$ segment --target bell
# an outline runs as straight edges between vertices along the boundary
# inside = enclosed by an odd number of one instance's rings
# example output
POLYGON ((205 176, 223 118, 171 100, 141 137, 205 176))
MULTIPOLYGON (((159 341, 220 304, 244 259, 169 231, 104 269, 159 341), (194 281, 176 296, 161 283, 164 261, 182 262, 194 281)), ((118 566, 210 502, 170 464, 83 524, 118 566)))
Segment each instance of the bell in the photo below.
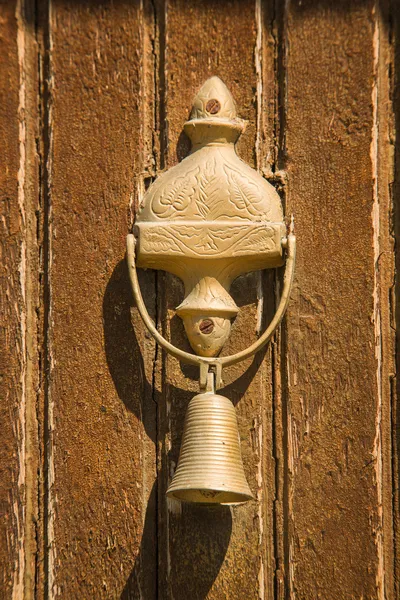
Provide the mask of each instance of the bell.
POLYGON ((186 502, 225 504, 241 503, 253 498, 245 477, 241 454, 237 421, 234 408, 230 400, 223 396, 210 392, 206 392, 195 396, 190 402, 187 410, 179 459, 177 468, 167 492, 167 496, 186 502))

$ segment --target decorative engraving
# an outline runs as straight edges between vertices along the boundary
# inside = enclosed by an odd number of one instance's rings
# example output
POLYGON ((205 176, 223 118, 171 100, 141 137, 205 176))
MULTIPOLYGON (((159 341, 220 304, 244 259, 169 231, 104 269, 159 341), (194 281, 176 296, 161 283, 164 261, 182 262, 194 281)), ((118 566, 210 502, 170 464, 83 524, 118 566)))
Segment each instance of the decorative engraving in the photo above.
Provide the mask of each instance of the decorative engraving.
POLYGON ((232 280, 242 273, 262 268, 275 267, 282 264, 282 238, 286 235, 281 202, 276 190, 258 173, 239 158, 235 150, 235 143, 244 128, 244 122, 237 117, 234 101, 226 86, 216 77, 212 77, 204 85, 195 98, 190 120, 185 124, 185 130, 194 146, 188 157, 158 178, 146 193, 135 224, 135 232, 139 239, 137 266, 166 269, 184 279, 187 296, 176 312, 183 318, 187 334, 194 350, 202 356, 216 356, 229 335, 231 318, 238 310, 227 291, 232 280), (200 325, 206 317, 212 321, 211 332, 202 331, 200 325))
POLYGON ((215 158, 209 160, 205 163, 204 168, 196 174, 197 186, 194 193, 193 200, 196 206, 197 215, 206 220, 212 220, 217 219, 223 208, 221 205, 223 201, 223 197, 220 190, 220 185, 221 183, 216 173, 216 162, 215 158))
POLYGON ((185 218, 186 210, 190 204, 195 194, 196 177, 192 182, 192 176, 194 171, 199 172, 199 166, 182 176, 177 178, 171 186, 170 179, 167 172, 160 180, 160 183, 167 182, 159 193, 154 193, 151 204, 152 210, 156 216, 166 219, 174 218, 181 219, 185 218))
POLYGON ((230 202, 234 205, 236 209, 235 214, 240 218, 253 218, 266 220, 270 220, 270 207, 263 200, 263 196, 259 186, 237 170, 228 165, 224 165, 224 170, 227 175, 229 184, 228 185, 230 202))
POLYGON ((281 258, 281 252, 282 224, 264 224, 252 223, 248 224, 225 222, 212 222, 206 225, 199 224, 193 223, 145 224, 140 225, 140 255, 144 261, 145 255, 162 254, 172 256, 181 256, 189 258, 216 257, 220 259, 227 257, 248 256, 264 254, 266 261, 281 258))
MULTIPOLYGON (((159 179, 159 185, 154 187, 149 195, 149 217, 172 220, 193 219, 205 220, 236 219, 264 221, 273 220, 270 203, 267 196, 257 180, 253 177, 245 176, 238 158, 239 165, 235 167, 228 162, 221 151, 217 149, 212 156, 199 165, 171 179, 168 172, 159 179)), ((144 215, 142 210, 139 217, 144 220, 144 215)))

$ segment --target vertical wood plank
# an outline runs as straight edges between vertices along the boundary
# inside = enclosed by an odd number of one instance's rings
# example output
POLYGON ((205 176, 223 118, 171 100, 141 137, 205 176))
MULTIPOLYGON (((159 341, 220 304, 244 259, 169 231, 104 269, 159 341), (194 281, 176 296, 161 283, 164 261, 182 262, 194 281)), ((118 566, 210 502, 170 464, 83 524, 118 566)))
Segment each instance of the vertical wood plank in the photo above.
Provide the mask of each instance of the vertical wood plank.
POLYGON ((1 570, 0 595, 5 598, 12 598, 23 594, 24 568, 24 495, 23 488, 25 481, 24 472, 25 462, 24 455, 25 433, 24 420, 25 416, 24 397, 25 371, 24 291, 23 274, 21 270, 24 256, 24 205, 21 201, 21 188, 18 184, 20 166, 19 125, 19 61, 17 41, 18 27, 16 16, 16 3, 2 2, 0 6, 1 22, 0 48, 2 101, 0 109, 0 129, 3 146, 1 157, 0 191, 1 203, 1 292, 0 296, 1 340, 1 391, 0 424, 2 435, 0 455, 0 493, 1 511, 0 529, 1 533, 0 554, 1 570))
POLYGON ((37 134, 37 54, 32 16, 32 4, 27 2, 0 3, 1 29, 0 33, 1 89, 0 127, 2 143, 0 186, 1 210, 1 270, 0 317, 1 321, 0 362, 0 427, 2 434, 0 458, 0 511, 1 515, 0 560, 2 567, 0 583, 1 598, 32 598, 35 590, 37 502, 38 445, 37 404, 38 370, 37 317, 39 283, 37 226, 36 213, 38 206, 38 164, 35 139, 37 134))
POLYGON ((295 215, 299 249, 295 290, 287 319, 286 355, 288 519, 289 526, 287 554, 288 596, 292 598, 376 598, 393 597, 391 559, 386 550, 392 542, 382 534, 391 535, 390 486, 390 472, 390 440, 384 420, 390 416, 390 388, 387 383, 393 351, 388 335, 388 291, 391 279, 389 226, 387 216, 390 206, 382 171, 383 157, 391 161, 386 140, 388 119, 378 103, 387 100, 387 65, 380 62, 382 30, 374 3, 306 2, 292 2, 287 6, 286 143, 284 150, 289 178, 287 210, 295 215), (381 262, 381 253, 389 251, 389 265, 381 262))
MULTIPOLYGON (((180 365, 170 357, 160 357, 159 371, 165 375, 159 406, 159 444, 160 448, 159 519, 160 560, 159 591, 160 598, 273 598, 274 588, 273 506, 274 494, 274 465, 272 447, 272 393, 271 354, 269 348, 264 362, 261 355, 253 361, 232 368, 223 373, 226 386, 222 391, 236 404, 245 470, 251 487, 258 500, 239 507, 205 507, 181 504, 165 499, 165 492, 178 459, 184 418, 189 400, 198 390, 198 372, 180 365)), ((209 76, 218 75, 230 89, 237 103, 239 115, 248 121, 248 127, 238 144, 238 154, 250 164, 270 174, 272 157, 261 160, 264 151, 270 148, 273 125, 269 120, 274 113, 274 81, 264 81, 274 70, 274 43, 266 26, 272 19, 272 10, 268 2, 262 11, 261 4, 253 1, 217 3, 207 1, 192 3, 175 1, 159 4, 160 46, 165 45, 160 72, 161 103, 165 103, 165 120, 161 122, 161 166, 170 167, 185 156, 190 146, 182 131, 183 123, 188 119, 194 94, 209 76)), ((232 353, 247 346, 255 339, 263 281, 259 275, 251 274, 240 279, 231 289, 242 312, 234 323, 231 339, 223 352, 232 353)), ((176 345, 190 350, 181 322, 173 313, 183 294, 182 285, 169 274, 161 279, 160 294, 166 290, 160 306, 160 314, 164 314, 163 329, 176 345)), ((272 312, 271 287, 263 308, 268 316, 272 312)), ((267 278, 266 282, 270 287, 273 279, 267 278)))
POLYGON ((377 255, 375 266, 377 293, 377 307, 379 311, 379 341, 380 353, 378 365, 380 372, 378 382, 378 393, 380 397, 380 407, 379 440, 381 448, 381 488, 378 498, 378 508, 382 526, 381 537, 381 563, 383 567, 383 579, 380 593, 387 598, 396 598, 395 581, 395 538, 394 523, 398 510, 394 502, 394 493, 397 487, 394 466, 395 440, 392 433, 392 422, 394 413, 396 364, 395 313, 394 291, 395 279, 394 194, 393 195, 395 137, 393 96, 394 80, 393 5, 389 2, 383 1, 375 4, 375 85, 376 89, 375 116, 376 128, 375 149, 375 186, 376 210, 379 220, 377 255))
MULTIPOLYGON (((282 102, 284 95, 283 85, 282 40, 283 6, 273 0, 269 2, 260 0, 256 5, 261 25, 261 78, 259 78, 262 87, 258 92, 259 118, 256 147, 258 168, 276 187, 280 194, 283 205, 285 208, 285 173, 280 171, 280 142, 284 128, 283 110, 282 102)), ((272 545, 272 553, 273 576, 267 575, 271 580, 272 589, 269 595, 277 600, 283 598, 285 593, 284 577, 285 573, 285 532, 286 526, 284 510, 285 483, 284 468, 284 458, 285 434, 283 420, 281 351, 282 347, 281 327, 279 327, 269 345, 268 359, 271 363, 272 371, 272 403, 270 415, 265 415, 266 425, 271 428, 271 434, 265 441, 266 451, 272 455, 273 463, 264 460, 265 468, 269 470, 274 479, 273 485, 272 512, 270 541, 272 545)), ((269 274, 269 282, 263 293, 269 297, 278 300, 283 269, 269 274)))
MULTIPOLYGON (((284 16, 274 1, 211 3, 174 1, 156 3, 157 32, 151 3, 42 1, 38 22, 31 3, 0 3, 0 78, 4 101, 0 107, 0 129, 3 145, 0 191, 2 214, 0 300, 1 336, 0 455, 0 524, 1 598, 36 597, 151 598, 394 598, 392 489, 397 490, 392 478, 391 419, 396 443, 396 411, 391 402, 394 360, 392 198, 391 32, 388 3, 288 2, 284 16), (246 473, 257 501, 233 509, 188 506, 165 501, 165 489, 176 465, 187 403, 197 390, 197 373, 162 355, 147 336, 132 303, 124 259, 125 236, 146 186, 155 173, 183 158, 189 145, 181 133, 194 94, 206 78, 217 73, 234 93, 240 115, 250 123, 239 145, 240 156, 285 189, 281 168, 288 171, 287 212, 295 213, 299 250, 296 285, 284 332, 259 358, 225 372, 225 393, 236 405, 246 473), (50 89, 43 94, 42 199, 38 192, 38 121, 35 22, 50 28, 42 43, 44 74, 50 89), (38 427, 43 427, 45 510, 38 524, 38 427), (39 364, 43 371, 43 405, 39 401, 39 364), (279 48, 280 27, 285 25, 286 45, 279 48), (36 557, 41 534, 44 538, 44 556, 36 557), (39 305, 40 278, 44 277, 43 303, 39 305), (45 336, 42 340, 37 314, 44 320, 45 336), (39 270, 39 253, 43 255, 44 276, 39 270), (158 106, 154 102, 155 85, 159 90, 158 106), (154 55, 159 63, 154 82, 154 55), (42 355, 38 341, 48 344, 42 355)), ((263 302, 267 320, 273 311, 274 275, 249 275, 240 279, 232 288, 241 310, 225 353, 236 351, 254 341, 263 302)), ((182 285, 171 276, 142 273, 140 282, 152 316, 176 344, 189 349, 180 321, 172 314, 182 295, 182 285)))
POLYGON ((40 224, 42 212, 39 195, 40 169, 40 158, 37 147, 37 140, 39 136, 39 89, 38 60, 39 52, 37 43, 35 3, 29 0, 18 3, 16 13, 18 28, 18 43, 20 70, 19 120, 20 162, 19 178, 20 196, 24 204, 24 222, 25 232, 24 257, 25 346, 25 448, 25 502, 24 506, 25 522, 25 565, 24 600, 33 599, 37 593, 37 568, 39 560, 40 513, 39 480, 41 451, 39 437, 40 427, 43 417, 40 407, 41 364, 42 344, 38 332, 41 323, 40 312, 42 307, 40 258, 42 249, 42 234, 40 224))
POLYGON ((399 597, 400 593, 400 488, 396 484, 400 479, 400 379, 398 375, 400 367, 400 331, 399 327, 400 305, 400 280, 399 276, 400 270, 400 255, 398 248, 400 237, 400 152, 400 145, 396 132, 399 131, 400 119, 400 30, 399 7, 398 1, 392 2, 393 48, 394 59, 393 63, 392 80, 393 87, 392 92, 394 115, 394 131, 391 138, 394 144, 393 201, 394 232, 396 245, 395 266, 396 275, 395 282, 391 295, 394 311, 392 326, 395 330, 396 340, 396 376, 393 381, 392 395, 393 399, 392 424, 393 448, 393 507, 394 511, 393 518, 394 523, 395 543, 393 550, 394 556, 395 582, 395 598, 399 597))
MULTIPOLYGON (((48 114, 49 272, 50 303, 48 341, 49 384, 47 401, 48 419, 48 438, 47 589, 50 598, 155 598, 156 566, 153 544, 155 539, 155 498, 152 492, 155 473, 155 407, 152 390, 152 368, 155 347, 144 335, 143 328, 134 314, 135 328, 131 325, 130 306, 132 301, 125 262, 125 237, 146 178, 152 170, 151 132, 153 121, 152 12, 147 4, 139 2, 94 2, 72 3, 56 0, 50 4, 49 76, 50 98, 48 114)), ((154 283, 150 274, 143 280, 144 292, 150 303, 154 303, 154 283)))

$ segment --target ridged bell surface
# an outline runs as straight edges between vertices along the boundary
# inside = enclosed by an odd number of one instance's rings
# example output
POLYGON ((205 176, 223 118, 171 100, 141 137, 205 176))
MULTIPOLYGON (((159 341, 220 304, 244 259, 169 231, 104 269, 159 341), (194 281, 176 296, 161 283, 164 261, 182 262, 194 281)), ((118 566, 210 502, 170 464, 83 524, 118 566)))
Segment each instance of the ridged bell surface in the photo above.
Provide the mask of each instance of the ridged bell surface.
POLYGON ((245 477, 242 460, 236 415, 232 403, 225 397, 208 392, 197 395, 190 401, 187 412, 178 464, 176 471, 166 495, 187 502, 229 504, 244 502, 253 497, 245 477))

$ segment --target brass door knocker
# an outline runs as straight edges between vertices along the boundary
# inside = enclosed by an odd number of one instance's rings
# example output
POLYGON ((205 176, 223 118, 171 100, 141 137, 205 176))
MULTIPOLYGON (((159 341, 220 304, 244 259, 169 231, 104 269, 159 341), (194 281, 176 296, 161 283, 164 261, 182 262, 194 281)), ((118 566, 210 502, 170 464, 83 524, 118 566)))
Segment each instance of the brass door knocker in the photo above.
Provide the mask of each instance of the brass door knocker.
POLYGON ((215 393, 222 385, 222 369, 252 356, 268 342, 282 319, 288 304, 294 273, 296 241, 292 231, 287 235, 280 198, 273 186, 237 156, 234 146, 244 128, 245 122, 237 116, 234 101, 229 91, 218 77, 211 77, 203 86, 195 97, 190 119, 183 127, 192 142, 192 151, 182 162, 167 171, 152 184, 145 195, 137 216, 133 233, 127 236, 127 256, 133 293, 140 314, 150 333, 165 350, 182 362, 197 365, 200 369, 200 393, 191 400, 188 407, 178 465, 166 495, 185 501, 226 504, 244 502, 252 497, 243 469, 235 410, 229 399, 215 393), (239 310, 229 293, 231 282, 240 275, 255 270, 280 267, 286 261, 283 289, 276 314, 264 333, 250 347, 230 356, 218 356, 230 333, 231 319, 239 310), (147 312, 138 283, 136 267, 164 269, 180 277, 185 284, 185 298, 175 311, 183 320, 187 335, 195 355, 174 346, 159 333, 147 312))

